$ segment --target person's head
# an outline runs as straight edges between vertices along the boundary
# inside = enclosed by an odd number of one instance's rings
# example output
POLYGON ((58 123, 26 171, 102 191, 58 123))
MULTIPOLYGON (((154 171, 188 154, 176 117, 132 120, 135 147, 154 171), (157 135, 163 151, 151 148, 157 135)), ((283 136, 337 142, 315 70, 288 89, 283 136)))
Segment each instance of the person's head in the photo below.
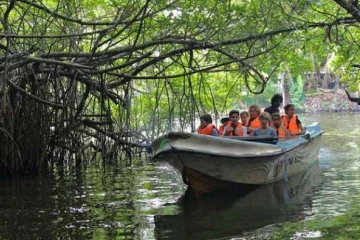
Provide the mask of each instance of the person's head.
POLYGON ((261 114, 260 112, 259 119, 260 121, 262 126, 268 126, 271 121, 271 118, 269 113, 267 112, 262 112, 261 114))
POLYGON ((271 105, 275 107, 279 107, 283 101, 283 99, 282 95, 278 94, 275 94, 271 99, 271 105))
POLYGON ((229 120, 229 117, 225 117, 220 120, 223 125, 226 125, 229 120))
POLYGON ((239 119, 239 115, 240 115, 238 110, 231 110, 229 113, 229 118, 232 123, 237 123, 239 119))
POLYGON ((212 123, 212 118, 210 114, 204 114, 200 116, 200 126, 203 127, 207 126, 208 124, 212 123))
POLYGON ((256 105, 251 105, 249 108, 249 113, 250 119, 254 119, 260 115, 261 111, 261 109, 256 105))
POLYGON ((271 116, 272 123, 274 127, 279 128, 281 125, 281 118, 280 113, 276 112, 277 113, 273 113, 271 116))
POLYGON ((286 115, 290 117, 293 116, 293 115, 295 111, 295 106, 292 104, 288 104, 284 106, 284 110, 286 115))
POLYGON ((240 116, 241 122, 246 123, 247 123, 247 122, 249 118, 249 113, 246 111, 242 111, 240 114, 240 116))

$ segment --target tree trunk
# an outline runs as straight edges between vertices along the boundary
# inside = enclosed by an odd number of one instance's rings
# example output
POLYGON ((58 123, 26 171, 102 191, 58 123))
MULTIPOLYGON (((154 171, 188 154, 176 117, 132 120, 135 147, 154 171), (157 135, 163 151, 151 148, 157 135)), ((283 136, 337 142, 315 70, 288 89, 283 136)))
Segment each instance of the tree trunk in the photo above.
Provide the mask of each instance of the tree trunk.
POLYGON ((281 74, 281 82, 283 91, 282 93, 283 97, 283 101, 284 107, 287 104, 291 103, 290 89, 291 87, 291 79, 289 71, 287 70, 281 74))

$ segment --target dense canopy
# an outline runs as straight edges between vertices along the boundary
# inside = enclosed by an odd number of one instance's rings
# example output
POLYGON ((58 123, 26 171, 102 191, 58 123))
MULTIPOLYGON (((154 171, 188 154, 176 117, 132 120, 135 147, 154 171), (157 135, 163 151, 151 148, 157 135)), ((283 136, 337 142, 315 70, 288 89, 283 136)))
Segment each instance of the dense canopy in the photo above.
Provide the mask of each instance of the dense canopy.
POLYGON ((359 35, 360 9, 357 1, 334 0, 270 1, 266 0, 224 1, 189 1, 81 0, 11 0, 0 4, 0 60, 1 81, 0 86, 0 138, 2 145, 0 152, 0 169, 10 173, 47 169, 49 163, 80 165, 85 154, 91 152, 101 152, 106 161, 115 161, 119 148, 131 157, 135 149, 145 147, 154 137, 171 129, 194 129, 194 120, 203 112, 212 113, 216 117, 224 114, 242 99, 242 95, 261 94, 268 86, 277 82, 282 73, 288 78, 309 72, 318 72, 325 66, 353 88, 357 87, 359 62, 359 35))

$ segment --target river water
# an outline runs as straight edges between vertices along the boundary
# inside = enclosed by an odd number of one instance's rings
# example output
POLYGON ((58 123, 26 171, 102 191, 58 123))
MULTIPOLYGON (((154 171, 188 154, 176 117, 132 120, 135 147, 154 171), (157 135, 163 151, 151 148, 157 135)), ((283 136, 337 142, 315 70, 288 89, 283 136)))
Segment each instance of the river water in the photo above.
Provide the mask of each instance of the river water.
MULTIPOLYGON (((48 175, 39 177, 19 177, 15 179, 0 179, 0 239, 256 239, 261 238, 259 232, 267 231, 270 240, 272 228, 288 222, 300 222, 316 219, 328 219, 345 214, 354 206, 360 207, 360 122, 360 113, 326 113, 318 115, 299 115, 304 124, 318 121, 325 132, 322 138, 322 145, 318 160, 309 171, 290 178, 288 182, 281 182, 261 187, 246 193, 232 193, 195 199, 186 188, 181 179, 169 166, 149 163, 145 160, 136 160, 132 166, 112 167, 90 166, 82 173, 73 172, 69 169, 61 173, 56 171, 48 175)), ((360 217, 354 221, 360 221, 360 217)))

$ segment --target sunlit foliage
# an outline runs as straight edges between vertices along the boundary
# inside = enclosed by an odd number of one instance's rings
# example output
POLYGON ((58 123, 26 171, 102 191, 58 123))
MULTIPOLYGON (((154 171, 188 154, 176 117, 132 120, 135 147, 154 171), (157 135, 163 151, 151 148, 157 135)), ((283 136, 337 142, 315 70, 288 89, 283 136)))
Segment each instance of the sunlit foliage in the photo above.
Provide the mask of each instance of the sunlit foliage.
POLYGON ((48 168, 48 162, 63 165, 68 163, 80 165, 86 152, 95 150, 104 154, 104 159, 115 158, 119 147, 130 157, 133 153, 129 148, 145 148, 155 136, 174 129, 193 131, 196 127, 195 121, 203 112, 210 112, 216 120, 233 108, 242 107, 241 103, 256 95, 264 93, 267 86, 277 84, 279 74, 287 73, 287 82, 307 72, 318 73, 325 67, 338 74, 355 89, 358 81, 358 28, 357 3, 343 0, 301 1, 267 1, 263 0, 247 1, 185 1, 115 0, 97 1, 12 0, 0 3, 0 71, 1 75, 0 90, 0 139, 4 146, 0 151, 0 168, 10 172, 48 168), (333 52, 335 57, 328 61, 333 52))

